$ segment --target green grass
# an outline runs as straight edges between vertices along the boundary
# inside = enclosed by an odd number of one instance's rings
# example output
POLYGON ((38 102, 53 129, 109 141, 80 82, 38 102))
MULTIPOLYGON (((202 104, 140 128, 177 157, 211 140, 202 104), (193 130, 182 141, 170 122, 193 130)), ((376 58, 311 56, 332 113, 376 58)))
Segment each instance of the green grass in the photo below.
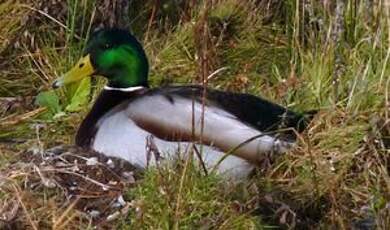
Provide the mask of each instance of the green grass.
MULTIPOLYGON (((180 227, 181 229, 205 227, 209 229, 219 228, 224 229, 252 229, 260 225, 260 218, 251 215, 249 211, 243 211, 235 210, 234 205, 237 198, 233 192, 238 186, 227 185, 222 183, 221 179, 214 175, 204 176, 197 169, 192 166, 186 169, 180 167, 178 168, 170 168, 164 167, 157 169, 148 171, 140 185, 128 192, 127 198, 133 200, 138 209, 128 217, 128 221, 124 221, 122 227, 132 223, 128 229, 150 228, 155 229, 169 229, 180 227)), ((245 198, 241 198, 240 202, 245 203, 245 198)), ((251 197, 245 197, 248 201, 251 197)))
MULTIPOLYGON (((313 109, 320 110, 307 132, 300 138, 297 148, 274 160, 271 165, 259 169, 257 175, 240 185, 227 184, 215 175, 206 177, 190 164, 187 168, 182 165, 148 170, 137 186, 128 190, 125 199, 135 201, 131 212, 113 225, 124 229, 143 228, 149 229, 190 228, 250 229, 299 226, 325 229, 334 226, 341 229, 348 229, 361 220, 375 223, 380 230, 390 228, 390 217, 387 206, 390 198, 389 150, 381 144, 390 138, 386 134, 389 124, 389 52, 389 8, 382 3, 350 0, 344 5, 343 33, 332 33, 337 17, 333 5, 324 6, 320 1, 311 1, 304 12, 300 1, 256 1, 220 0, 211 7, 207 21, 209 48, 208 52, 210 72, 225 68, 207 83, 210 87, 239 92, 247 92, 264 97, 298 111, 313 109), (339 83, 332 83, 336 77, 339 83)), ((44 91, 51 91, 50 85, 53 80, 76 62, 90 32, 101 15, 94 15, 95 0, 68 0, 66 11, 58 11, 58 5, 48 5, 48 14, 63 24, 59 24, 41 12, 42 6, 27 1, 25 6, 10 0, 0 4, 0 70, 0 98, 35 96, 44 91)), ((199 83, 199 46, 196 30, 201 21, 202 3, 190 7, 167 0, 162 3, 149 28, 148 24, 155 1, 142 4, 131 2, 130 25, 136 36, 143 42, 151 64, 150 79, 153 86, 175 83, 199 83)), ((84 93, 93 90, 89 96, 77 97, 77 85, 54 93, 59 101, 60 110, 50 110, 33 115, 27 113, 41 107, 31 102, 15 104, 6 111, 0 110, 0 168, 5 174, 23 151, 40 146, 45 148, 72 142, 78 125, 92 104, 95 97, 104 83, 103 79, 81 89, 84 93), (84 106, 71 111, 66 107, 73 102, 84 106), (37 123, 44 127, 37 130, 37 123)), ((35 201, 26 196, 21 196, 27 208, 20 218, 28 225, 28 212, 38 222, 48 227, 70 205, 64 202, 64 194, 57 191, 32 191, 21 185, 23 194, 33 193, 35 201), (49 197, 57 202, 46 202, 49 197)), ((66 222, 65 228, 90 226, 86 217, 66 222)), ((0 199, 4 201, 13 198, 12 192, 1 189, 0 199)), ((22 184, 22 179, 15 182, 22 184)))

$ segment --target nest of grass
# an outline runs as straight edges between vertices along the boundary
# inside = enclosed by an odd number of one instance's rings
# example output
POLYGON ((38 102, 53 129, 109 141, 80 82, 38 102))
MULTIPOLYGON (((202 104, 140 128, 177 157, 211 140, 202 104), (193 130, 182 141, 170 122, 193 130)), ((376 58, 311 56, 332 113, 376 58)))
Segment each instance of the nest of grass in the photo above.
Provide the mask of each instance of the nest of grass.
POLYGON ((57 147, 46 151, 30 151, 22 152, 17 162, 12 162, 0 172, 0 192, 4 202, 0 206, 0 229, 23 229, 27 223, 30 228, 37 229, 48 227, 56 229, 76 227, 80 222, 103 227, 108 225, 112 221, 127 215, 133 203, 125 200, 124 196, 125 190, 135 185, 140 171, 128 163, 116 158, 109 158, 98 153, 74 147, 57 147))

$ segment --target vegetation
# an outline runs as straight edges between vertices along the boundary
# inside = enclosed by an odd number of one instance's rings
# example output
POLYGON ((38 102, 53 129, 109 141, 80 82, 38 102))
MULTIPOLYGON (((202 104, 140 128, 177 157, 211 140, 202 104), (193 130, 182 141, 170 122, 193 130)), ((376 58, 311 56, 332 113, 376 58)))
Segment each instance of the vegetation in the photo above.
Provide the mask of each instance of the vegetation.
MULTIPOLYGON (((306 133, 300 137, 297 147, 288 153, 263 164, 252 178, 238 184, 229 183, 215 175, 204 176, 202 171, 187 161, 148 170, 130 186, 118 188, 129 208, 113 221, 94 219, 92 214, 85 209, 89 197, 73 198, 62 186, 50 186, 48 178, 58 178, 57 172, 43 167, 47 149, 72 142, 79 123, 90 107, 104 82, 100 79, 88 80, 64 90, 51 90, 51 82, 78 60, 90 32, 101 23, 106 23, 102 14, 109 12, 107 4, 100 0, 62 1, 5 0, 0 5, 0 222, 2 228, 12 227, 81 229, 92 228, 97 225, 109 228, 184 229, 189 228, 220 229, 295 228, 390 229, 390 119, 389 78, 390 36, 390 6, 384 1, 292 1, 259 0, 255 1, 219 0, 205 2, 173 0, 128 2, 128 18, 124 22, 144 45, 151 63, 150 78, 153 86, 175 83, 203 83, 215 88, 259 95, 298 111, 320 109, 306 133)), ((78 151, 75 155, 87 156, 78 151)), ((76 165, 72 157, 72 167, 76 165)))

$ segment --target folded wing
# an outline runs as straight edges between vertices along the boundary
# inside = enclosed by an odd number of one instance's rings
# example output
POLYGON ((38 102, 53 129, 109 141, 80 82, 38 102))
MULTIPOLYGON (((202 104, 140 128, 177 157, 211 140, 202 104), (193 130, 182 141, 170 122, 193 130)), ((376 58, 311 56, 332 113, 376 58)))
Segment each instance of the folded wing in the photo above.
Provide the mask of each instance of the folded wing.
MULTIPOLYGON (((171 87, 162 92, 152 92, 135 100, 127 106, 126 111, 127 116, 134 121, 137 125, 161 139, 172 141, 190 141, 201 142, 208 145, 213 146, 225 152, 230 152, 232 149, 234 154, 250 161, 255 162, 262 157, 264 152, 282 152, 292 145, 292 141, 283 141, 271 135, 263 135, 263 131, 259 127, 252 125, 253 121, 243 120, 242 117, 245 113, 240 114, 232 112, 232 109, 228 110, 226 105, 221 104, 221 100, 215 100, 216 96, 207 98, 207 103, 203 111, 199 95, 199 88, 186 87, 187 89, 171 87), (204 110, 204 116, 201 115, 204 110)), ((258 116, 266 116, 259 111, 258 116)), ((254 114, 257 108, 247 108, 252 110, 255 109, 254 114)), ((223 100, 228 100, 228 97, 223 100)))

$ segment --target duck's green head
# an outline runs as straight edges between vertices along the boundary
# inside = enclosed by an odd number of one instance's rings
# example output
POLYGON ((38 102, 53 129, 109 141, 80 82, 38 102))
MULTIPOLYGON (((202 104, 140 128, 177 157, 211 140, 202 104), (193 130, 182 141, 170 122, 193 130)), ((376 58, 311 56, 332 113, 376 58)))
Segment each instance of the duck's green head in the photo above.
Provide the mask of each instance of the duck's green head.
POLYGON ((82 79, 89 76, 99 75, 107 78, 109 87, 121 88, 125 88, 137 86, 148 86, 148 63, 146 55, 140 43, 128 31, 117 29, 102 29, 93 33, 87 44, 84 52, 81 58, 72 69, 59 78, 53 83, 53 87, 58 87, 81 80, 82 79))

